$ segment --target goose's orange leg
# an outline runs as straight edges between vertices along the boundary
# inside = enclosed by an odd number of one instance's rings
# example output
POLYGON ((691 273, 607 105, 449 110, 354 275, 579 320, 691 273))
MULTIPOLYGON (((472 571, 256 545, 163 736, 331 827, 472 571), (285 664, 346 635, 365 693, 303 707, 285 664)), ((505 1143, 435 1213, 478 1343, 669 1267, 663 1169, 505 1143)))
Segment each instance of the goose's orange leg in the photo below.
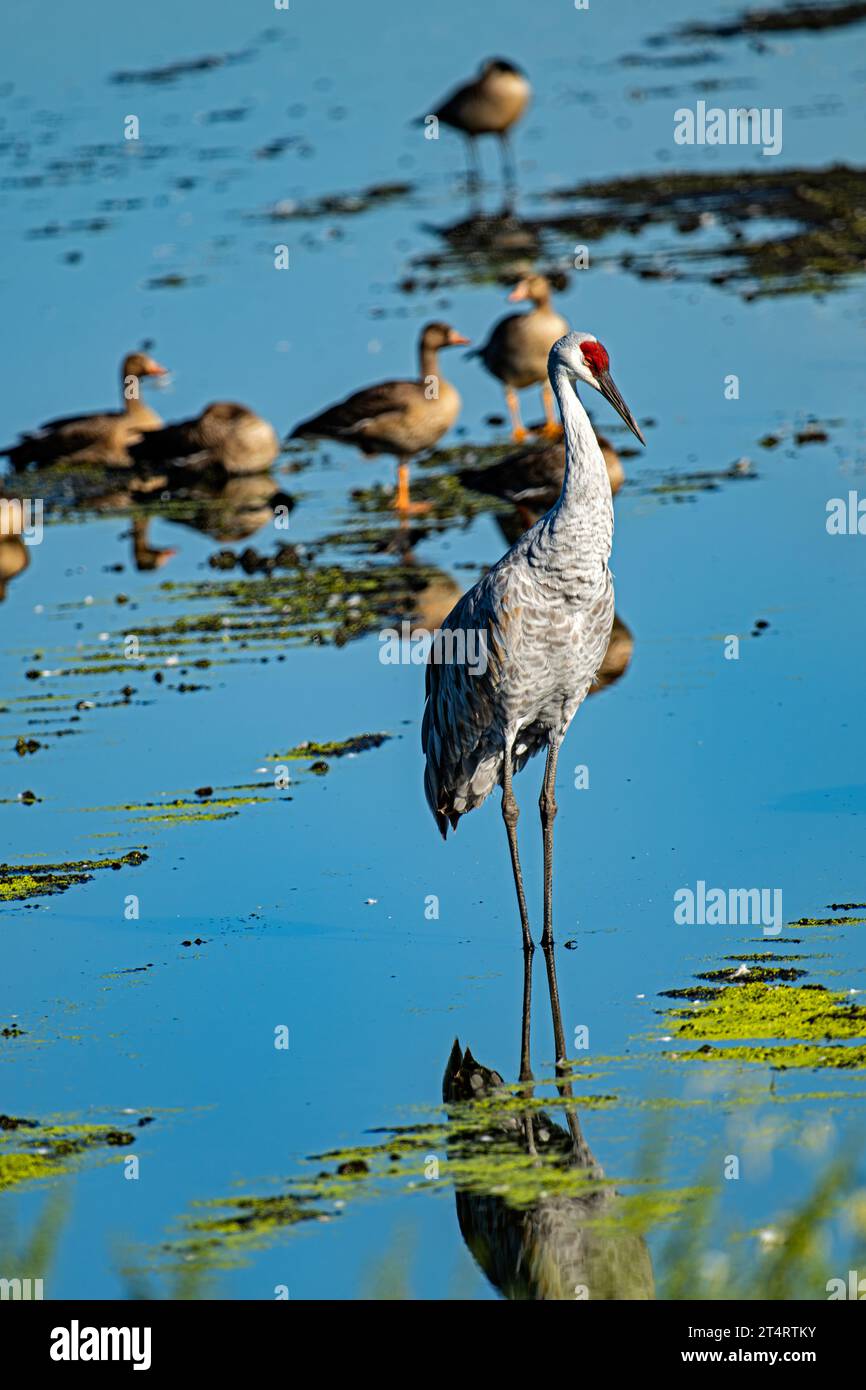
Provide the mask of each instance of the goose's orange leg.
POLYGON ((559 438, 562 434, 562 428, 555 415, 553 400, 553 394, 549 383, 545 383, 542 392, 545 417, 545 423, 540 433, 552 438, 559 438))
POLYGON ((526 431, 522 424, 517 394, 512 387, 507 387, 505 393, 512 424, 512 439, 516 442, 522 442, 526 437, 526 431))
POLYGON ((393 506, 401 515, 424 514, 430 511, 430 504, 426 502, 412 502, 410 498, 409 475, 409 463, 402 459, 398 464, 398 470, 397 491, 393 506))

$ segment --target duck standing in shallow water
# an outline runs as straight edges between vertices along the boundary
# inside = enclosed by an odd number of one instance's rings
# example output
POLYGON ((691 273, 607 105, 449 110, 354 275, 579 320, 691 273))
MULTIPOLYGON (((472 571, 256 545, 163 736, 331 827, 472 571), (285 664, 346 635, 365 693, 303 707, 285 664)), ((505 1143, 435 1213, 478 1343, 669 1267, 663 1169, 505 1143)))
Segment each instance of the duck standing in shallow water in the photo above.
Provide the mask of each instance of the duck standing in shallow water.
POLYGON ((18 443, 1 450, 17 470, 30 463, 47 464, 64 458, 87 462, 129 464, 128 448, 146 432, 160 428, 163 420, 141 398, 141 380, 151 377, 165 377, 167 370, 146 353, 137 352, 125 356, 121 369, 122 411, 56 418, 46 422, 33 432, 23 435, 18 443))
POLYGON ((325 437, 352 444, 369 457, 384 453, 398 458, 398 486, 394 506, 403 514, 427 510, 425 503, 411 503, 409 487, 409 462, 415 456, 432 448, 456 422, 461 406, 461 398, 455 387, 444 379, 439 371, 438 354, 442 348, 468 344, 469 340, 445 323, 433 322, 424 326, 419 341, 419 377, 414 380, 390 380, 365 388, 297 425, 289 437, 325 437))
POLYGON ((508 315, 497 322, 485 344, 471 354, 480 357, 488 371, 503 383, 512 425, 512 438, 520 442, 527 436, 521 420, 517 391, 535 384, 544 383, 542 393, 545 417, 544 433, 557 438, 562 433, 554 415, 552 391, 547 379, 547 363, 550 350, 554 343, 568 332, 569 324, 553 307, 550 282, 545 275, 533 274, 519 282, 508 297, 511 302, 531 301, 532 307, 528 313, 508 315))
POLYGON ((526 110, 531 97, 531 87, 524 73, 517 66, 502 58, 494 58, 483 63, 476 78, 455 90, 430 113, 439 121, 462 133, 467 141, 470 188, 477 189, 480 179, 475 142, 478 137, 490 134, 498 137, 502 154, 505 187, 513 188, 516 181, 514 161, 510 143, 510 131, 526 110))

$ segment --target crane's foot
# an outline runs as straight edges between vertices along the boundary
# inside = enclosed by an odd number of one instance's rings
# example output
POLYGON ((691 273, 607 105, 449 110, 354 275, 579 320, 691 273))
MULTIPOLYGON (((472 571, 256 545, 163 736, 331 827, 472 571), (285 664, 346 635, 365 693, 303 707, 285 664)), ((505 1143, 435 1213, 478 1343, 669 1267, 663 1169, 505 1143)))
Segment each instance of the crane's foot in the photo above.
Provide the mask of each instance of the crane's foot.
POLYGON ((538 431, 538 435, 552 439, 561 439, 563 432, 561 425, 554 421, 547 421, 538 431))
POLYGON ((516 443, 520 443, 526 440, 528 432, 523 426, 514 426, 511 433, 512 441, 516 443))

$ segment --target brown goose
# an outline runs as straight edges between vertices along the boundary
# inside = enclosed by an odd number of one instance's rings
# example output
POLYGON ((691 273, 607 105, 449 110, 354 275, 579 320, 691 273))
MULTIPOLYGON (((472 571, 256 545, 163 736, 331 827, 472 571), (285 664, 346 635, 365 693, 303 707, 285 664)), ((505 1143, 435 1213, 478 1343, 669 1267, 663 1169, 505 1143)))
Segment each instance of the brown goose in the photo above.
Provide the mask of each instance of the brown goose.
POLYGON ((82 462, 129 463, 128 446, 140 438, 144 432, 160 428, 162 420, 141 398, 140 384, 143 378, 165 376, 167 370, 146 354, 138 352, 125 356, 121 370, 121 396, 123 407, 121 411, 59 418, 45 422, 37 431, 22 436, 19 443, 0 450, 18 470, 31 462, 42 464, 73 458, 82 462))
POLYGON ((438 363, 438 351, 446 347, 467 344, 469 340, 445 323, 433 322, 423 328, 419 341, 419 377, 414 380, 391 380, 363 389, 296 426, 290 437, 326 437, 352 444, 370 458, 384 452, 398 458, 398 485, 395 506, 402 513, 424 511, 425 504, 411 503, 409 493, 409 459, 433 447, 454 424, 460 411, 461 399, 456 389, 441 376, 438 363))
POLYGON ((506 184, 513 184, 515 176, 513 156, 510 146, 509 133, 512 127, 524 114, 531 96, 531 87, 524 73, 515 65, 504 59, 494 58, 483 63, 476 78, 455 90, 431 113, 442 122, 466 136, 469 160, 470 182, 476 187, 479 179, 475 141, 477 137, 489 134, 496 135, 500 142, 506 184))
POLYGON ((230 402, 215 402, 206 407, 199 416, 150 432, 130 448, 130 452, 137 461, 162 462, 173 460, 215 465, 231 476, 242 476, 266 471, 279 453, 279 441, 271 424, 243 405, 230 402))
POLYGON ((531 301, 533 307, 528 313, 507 315, 495 325, 486 343, 473 354, 480 357, 488 371, 504 383, 506 398, 512 422, 512 436, 515 441, 524 440, 526 432, 522 425, 516 391, 542 382, 545 419, 544 432, 557 438, 561 432, 555 418, 552 395, 547 376, 547 359, 553 343, 569 332, 569 325, 552 307, 550 282, 544 275, 534 274, 519 282, 509 296, 511 302, 531 301))

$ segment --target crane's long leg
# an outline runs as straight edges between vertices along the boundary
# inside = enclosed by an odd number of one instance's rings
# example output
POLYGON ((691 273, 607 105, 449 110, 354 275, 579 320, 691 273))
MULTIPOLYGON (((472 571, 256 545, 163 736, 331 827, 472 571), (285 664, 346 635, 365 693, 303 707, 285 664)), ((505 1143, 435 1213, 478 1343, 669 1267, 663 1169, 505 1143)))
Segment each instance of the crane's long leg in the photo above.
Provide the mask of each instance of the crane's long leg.
MULTIPOLYGON (((556 1054, 557 1090, 561 1098, 568 1100, 573 1100, 573 1090, 571 1082, 568 1078, 567 1053, 561 1010, 553 946, 544 950, 556 1054)), ((577 1112, 573 1105, 568 1104, 564 1107, 568 1127, 571 1134, 575 1152, 581 1167, 591 1168, 594 1173, 603 1176, 582 1133, 577 1112)))
POLYGON ((547 975, 556 1053, 556 1059, 557 1071, 561 1068, 567 1059, 567 1049, 562 1021, 553 945, 552 941, 543 946, 547 975))
MULTIPOLYGON (((534 1095, 534 1079, 531 1062, 531 1019, 533 952, 531 941, 530 948, 524 949, 523 956, 524 967, 522 1007, 520 1071, 519 1078, 521 1085, 520 1095, 531 1100, 534 1095)), ((528 1153, 533 1159, 537 1154, 534 1127, 534 1113, 530 1110, 520 1118, 528 1153)))
POLYGON ((519 1081, 524 1082, 532 1082, 534 1078, 531 1065, 531 1010, 532 988, 532 963, 533 953, 529 951, 524 951, 524 968, 521 1037, 521 1056, 519 1081))
POLYGON ((519 809, 512 788, 512 745, 508 744, 504 750, 502 780, 502 814, 506 828, 521 921, 524 951, 530 953, 535 950, 530 930, 520 863, 516 828, 519 816, 519 809))
POLYGON ((557 807, 555 796, 555 778, 560 742, 550 741, 539 803, 543 837, 544 871, 544 922, 542 944, 545 948, 553 946, 552 911, 553 869, 553 830, 557 807))

